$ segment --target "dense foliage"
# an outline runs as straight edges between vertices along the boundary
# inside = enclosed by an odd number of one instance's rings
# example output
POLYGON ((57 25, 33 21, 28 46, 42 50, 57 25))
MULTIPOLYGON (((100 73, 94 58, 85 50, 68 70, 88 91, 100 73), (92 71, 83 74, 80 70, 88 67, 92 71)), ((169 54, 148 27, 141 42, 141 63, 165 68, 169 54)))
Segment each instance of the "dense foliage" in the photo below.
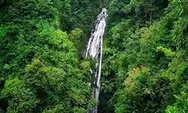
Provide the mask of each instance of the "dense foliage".
POLYGON ((0 96, 0 113, 86 113, 89 108, 99 102, 99 113, 188 113, 188 107, 188 49, 188 0, 0 0, 0 96), (101 87, 100 100, 97 102, 91 98, 91 88, 89 85, 93 79, 90 73, 90 68, 95 64, 89 59, 83 59, 83 55, 94 20, 102 7, 107 7, 108 11, 108 16, 106 32, 104 39, 104 44, 101 87))
POLYGON ((187 26, 188 22, 187 20, 188 16, 187 12, 188 2, 185 0, 130 0, 112 0, 109 4, 109 15, 108 30, 105 39, 105 52, 103 67, 103 79, 102 83, 103 85, 101 93, 101 99, 104 103, 101 102, 101 113, 106 112, 111 113, 115 112, 120 113, 184 113, 188 112, 187 105, 188 94, 187 73, 188 75, 187 48, 188 44, 187 39, 187 26), (107 106, 106 108, 102 108, 102 106, 107 106))
MULTIPOLYGON (((66 17, 71 10, 71 1, 69 0, 62 1, 58 0, 53 1, 51 0, 21 0, 17 1, 3 1, 0 14, 1 18, 0 21, 1 25, 0 26, 0 73, 0 112, 17 113, 60 113, 58 112, 67 113, 73 112, 78 113, 82 113, 87 111, 94 103, 90 96, 90 89, 89 85, 91 78, 89 75, 89 67, 90 62, 86 61, 80 61, 78 56, 76 47, 80 42, 73 43, 71 40, 76 41, 84 35, 80 25, 73 26, 73 30, 71 26, 67 32, 61 30, 67 30, 61 26, 69 26, 69 23, 65 21, 70 19, 66 17)), ((82 24, 87 23, 89 20, 85 20, 82 24)))

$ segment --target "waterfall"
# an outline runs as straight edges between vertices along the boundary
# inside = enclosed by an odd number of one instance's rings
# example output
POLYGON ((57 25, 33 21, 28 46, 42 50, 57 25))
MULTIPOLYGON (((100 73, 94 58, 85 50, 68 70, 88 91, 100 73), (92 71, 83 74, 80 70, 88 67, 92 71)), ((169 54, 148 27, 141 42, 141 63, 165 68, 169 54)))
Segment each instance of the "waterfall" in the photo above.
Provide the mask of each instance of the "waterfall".
MULTIPOLYGON (((96 99, 98 102, 100 90, 101 68, 102 62, 102 57, 103 41, 103 37, 106 25, 106 22, 107 12, 106 8, 103 8, 101 13, 97 16, 97 20, 95 21, 95 25, 93 29, 89 40, 88 43, 86 52, 85 57, 92 57, 92 59, 96 60, 96 69, 94 72, 91 68, 91 73, 95 75, 92 76, 95 76, 95 81, 94 79, 93 84, 96 86, 94 87, 93 88, 92 97, 96 99)), ((97 106, 95 107, 88 112, 90 113, 97 113, 97 106)))

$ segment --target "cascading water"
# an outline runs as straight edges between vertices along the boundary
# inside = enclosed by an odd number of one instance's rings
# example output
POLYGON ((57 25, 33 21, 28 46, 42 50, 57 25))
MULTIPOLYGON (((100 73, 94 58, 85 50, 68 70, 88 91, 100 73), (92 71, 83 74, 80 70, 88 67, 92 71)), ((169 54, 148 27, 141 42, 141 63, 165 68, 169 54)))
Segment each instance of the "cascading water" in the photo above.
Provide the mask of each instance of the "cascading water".
MULTIPOLYGON (((100 87, 101 71, 102 57, 103 41, 103 37, 106 25, 106 22, 107 12, 106 8, 103 8, 101 13, 97 16, 97 20, 95 21, 95 25, 92 31, 91 36, 88 43, 87 48, 86 54, 85 57, 91 56, 89 57, 92 57, 95 61, 96 59, 96 69, 93 73, 93 71, 91 68, 91 73, 94 74, 95 78, 95 81, 94 79, 93 84, 96 86, 94 87, 93 88, 92 97, 96 99, 98 102, 99 97, 100 87)), ((97 113, 97 106, 95 107, 88 112, 90 113, 97 113)))

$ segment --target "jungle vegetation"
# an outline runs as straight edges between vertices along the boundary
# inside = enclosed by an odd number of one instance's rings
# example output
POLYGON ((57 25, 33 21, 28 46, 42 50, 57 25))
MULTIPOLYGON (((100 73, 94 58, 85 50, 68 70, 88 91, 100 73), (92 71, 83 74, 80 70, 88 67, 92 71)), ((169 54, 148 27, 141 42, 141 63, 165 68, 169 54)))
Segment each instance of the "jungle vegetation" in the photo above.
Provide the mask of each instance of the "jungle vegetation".
POLYGON ((188 113, 188 16, 188 0, 0 0, 0 113, 86 113, 88 109, 98 104, 99 113, 188 113), (101 89, 99 102, 96 102, 91 96, 91 87, 88 85, 93 79, 90 73, 90 68, 94 65, 90 59, 84 59, 83 55, 93 25, 97 15, 104 6, 108 9, 107 27, 105 32, 102 71, 101 89))

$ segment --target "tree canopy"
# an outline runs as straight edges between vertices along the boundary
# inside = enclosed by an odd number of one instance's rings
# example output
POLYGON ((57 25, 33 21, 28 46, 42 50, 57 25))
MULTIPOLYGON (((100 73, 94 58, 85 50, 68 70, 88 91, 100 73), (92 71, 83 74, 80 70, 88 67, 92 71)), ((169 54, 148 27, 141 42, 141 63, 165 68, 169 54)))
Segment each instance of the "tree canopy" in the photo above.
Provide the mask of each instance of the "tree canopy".
POLYGON ((188 113, 188 107, 188 50, 188 0, 89 0, 0 0, 0 97, 0 113, 85 113, 94 106, 98 104, 98 113, 188 113), (94 100, 91 96, 92 90, 91 84, 93 80, 90 70, 94 65, 94 61, 90 58, 83 58, 87 42, 95 20, 97 15, 104 6, 108 11, 107 26, 104 38, 104 43, 101 88, 99 101, 94 100))

